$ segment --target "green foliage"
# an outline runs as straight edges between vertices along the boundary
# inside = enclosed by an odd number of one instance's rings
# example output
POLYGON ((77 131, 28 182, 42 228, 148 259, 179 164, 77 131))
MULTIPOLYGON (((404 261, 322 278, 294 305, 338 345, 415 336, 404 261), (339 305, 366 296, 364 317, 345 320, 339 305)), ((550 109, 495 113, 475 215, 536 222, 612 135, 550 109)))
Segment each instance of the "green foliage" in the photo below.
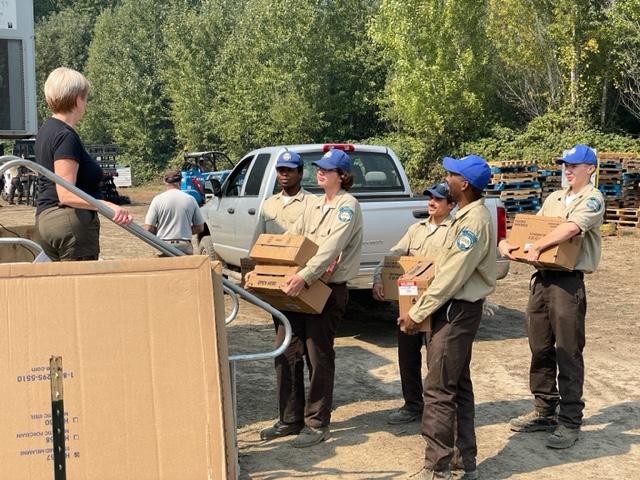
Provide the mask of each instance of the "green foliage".
POLYGON ((235 155, 239 155, 256 146, 286 143, 304 143, 312 141, 314 137, 326 124, 318 104, 320 91, 315 76, 317 53, 320 45, 316 40, 326 34, 318 24, 318 11, 313 1, 288 0, 249 0, 238 14, 230 35, 219 52, 214 72, 216 79, 216 93, 210 114, 210 122, 223 148, 235 155))
MULTIPOLYGON (((49 73, 56 68, 64 66, 83 72, 88 56, 88 46, 92 36, 93 20, 90 15, 69 7, 42 19, 35 27, 37 92, 43 92, 44 83, 49 73)), ((49 115, 44 95, 40 94, 38 98, 38 113, 41 120, 49 115)))
POLYGON ((542 165, 550 165, 556 159, 561 157, 563 151, 572 148, 575 144, 582 143, 589 145, 599 151, 623 151, 640 152, 640 140, 627 136, 604 132, 587 124, 584 120, 573 116, 568 110, 550 112, 531 121, 526 128, 520 131, 500 126, 494 128, 491 136, 472 142, 463 143, 455 153, 460 156, 472 153, 480 155, 489 161, 518 159, 535 161, 542 165))
POLYGON ((426 142, 449 146, 484 126, 487 111, 486 98, 491 84, 486 81, 488 58, 487 45, 484 27, 486 7, 475 0, 464 0, 441 2, 418 0, 382 0, 378 14, 372 20, 370 31, 371 37, 381 48, 389 67, 385 90, 381 103, 385 117, 390 123, 413 133, 426 142))
MULTIPOLYGON (((236 157, 260 145, 355 140, 390 145, 399 155, 416 189, 441 179, 441 156, 479 153, 490 159, 532 159, 549 162, 579 141, 601 150, 638 150, 637 140, 626 135, 640 130, 640 0, 446 0, 137 0, 35 0, 38 89, 50 70, 64 64, 85 72, 93 86, 85 121, 79 127, 86 143, 115 142, 120 146, 120 162, 132 164, 137 182, 149 179, 168 164, 181 163, 181 149, 218 148, 236 157)), ((45 113, 43 100, 39 100, 39 112, 45 113)))
POLYGON ((219 79, 216 69, 219 52, 230 33, 235 11, 242 2, 238 2, 232 6, 226 0, 207 0, 190 9, 182 5, 176 5, 171 9, 164 30, 167 46, 162 74, 166 87, 166 93, 171 101, 171 111, 178 141, 188 150, 209 148, 221 144, 220 140, 216 134, 216 119, 213 113, 219 79))
POLYGON ((367 31, 370 18, 377 12, 377 3, 369 0, 342 0, 321 4, 319 26, 314 38, 321 45, 315 51, 318 56, 314 62, 314 81, 318 81, 320 94, 318 100, 319 107, 324 113, 325 126, 320 133, 320 139, 338 142, 350 138, 365 138, 375 135, 380 131, 382 124, 377 114, 378 107, 377 101, 385 81, 386 68, 381 53, 377 47, 370 42, 367 31))
POLYGON ((90 55, 86 70, 87 77, 93 84, 86 120, 80 127, 86 143, 113 142, 119 145, 127 161, 135 170, 136 181, 145 181, 150 179, 166 165, 175 148, 175 137, 170 115, 169 101, 164 92, 164 85, 161 74, 164 45, 162 27, 168 8, 166 2, 159 0, 125 0, 119 8, 103 11, 96 24, 95 35, 90 47, 90 55))

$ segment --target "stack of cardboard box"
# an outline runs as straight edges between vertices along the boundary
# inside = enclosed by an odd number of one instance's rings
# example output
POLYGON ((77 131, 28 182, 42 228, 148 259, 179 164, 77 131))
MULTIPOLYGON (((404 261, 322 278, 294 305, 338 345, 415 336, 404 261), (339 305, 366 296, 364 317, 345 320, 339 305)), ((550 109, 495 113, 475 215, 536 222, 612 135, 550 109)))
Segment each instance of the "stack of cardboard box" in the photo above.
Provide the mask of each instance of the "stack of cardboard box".
MULTIPOLYGON (((407 313, 427 289, 435 277, 435 262, 431 257, 413 256, 387 256, 384 260, 382 272, 382 281, 386 300, 399 301, 399 312, 401 316, 407 313)), ((426 319, 421 326, 421 331, 430 331, 430 319, 426 319)))
MULTIPOLYGON (((245 282, 245 288, 251 290, 260 298, 279 310, 315 314, 321 313, 324 306, 331 293, 331 289, 325 284, 327 275, 306 288, 296 297, 290 297, 284 291, 286 279, 301 270, 316 253, 318 249, 317 245, 303 236, 282 234, 261 234, 250 253, 250 258, 255 264, 252 275, 245 282)), ((248 267, 250 262, 244 262, 248 267)))

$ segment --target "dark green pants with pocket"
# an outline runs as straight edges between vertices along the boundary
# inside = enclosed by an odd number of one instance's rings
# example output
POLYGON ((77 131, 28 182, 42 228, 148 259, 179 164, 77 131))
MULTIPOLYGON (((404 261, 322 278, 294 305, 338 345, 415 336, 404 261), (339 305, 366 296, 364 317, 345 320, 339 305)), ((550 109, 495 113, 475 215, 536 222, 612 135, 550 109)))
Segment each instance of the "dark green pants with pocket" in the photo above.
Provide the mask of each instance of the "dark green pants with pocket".
POLYGON ((97 260, 100 252, 99 239, 100 223, 97 212, 93 211, 68 207, 53 207, 42 212, 36 219, 36 224, 41 240, 41 244, 47 256, 53 261, 64 261, 97 260))

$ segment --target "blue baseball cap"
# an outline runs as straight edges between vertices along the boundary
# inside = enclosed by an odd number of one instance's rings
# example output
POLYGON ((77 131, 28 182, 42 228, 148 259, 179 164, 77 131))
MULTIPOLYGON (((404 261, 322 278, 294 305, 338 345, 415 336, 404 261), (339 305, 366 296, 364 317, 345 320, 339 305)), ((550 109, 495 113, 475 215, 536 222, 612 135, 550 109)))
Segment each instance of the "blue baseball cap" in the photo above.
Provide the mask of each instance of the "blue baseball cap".
POLYGON ((283 167, 296 169, 303 166, 303 161, 299 154, 293 151, 287 150, 286 149, 278 155, 275 168, 283 167))
POLYGON ((578 164, 582 163, 592 165, 597 165, 597 159, 595 151, 591 148, 586 145, 582 144, 578 144, 570 150, 565 153, 561 159, 556 160, 556 164, 568 163, 569 164, 578 164))
POLYGON ((318 161, 312 162, 312 165, 328 170, 335 169, 340 169, 349 173, 351 169, 351 159, 345 152, 339 149, 332 148, 325 153, 318 161))
POLYGON ((449 189, 448 184, 443 182, 435 185, 431 187, 424 190, 423 195, 428 196, 439 199, 446 199, 449 195, 449 189))
POLYGON ((491 174, 491 170, 488 164, 482 157, 475 155, 469 155, 460 159, 456 159, 449 157, 444 157, 443 162, 443 168, 449 172, 459 174, 467 181, 476 188, 480 190, 484 190, 490 180, 491 174))

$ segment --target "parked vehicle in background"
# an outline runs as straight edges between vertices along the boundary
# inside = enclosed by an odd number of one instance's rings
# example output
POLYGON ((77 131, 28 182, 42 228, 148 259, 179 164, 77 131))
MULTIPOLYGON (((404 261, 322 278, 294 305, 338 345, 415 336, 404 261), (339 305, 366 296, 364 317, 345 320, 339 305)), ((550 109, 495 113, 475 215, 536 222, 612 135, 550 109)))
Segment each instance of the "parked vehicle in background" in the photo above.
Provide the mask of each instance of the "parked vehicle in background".
POLYGON ((222 184, 235 165, 224 152, 212 151, 203 151, 201 152, 195 152, 185 153, 183 164, 181 168, 182 178, 180 189, 195 198, 199 205, 203 205, 212 195, 211 184, 211 180, 216 180, 222 184))
MULTIPOLYGON (((246 257, 258 234, 259 213, 265 200, 279 190, 276 180, 275 161, 279 152, 284 148, 296 151, 304 160, 303 188, 313 193, 320 193, 315 178, 315 168, 311 165, 331 148, 340 148, 348 152, 352 160, 353 188, 349 191, 360 201, 364 222, 364 237, 359 275, 348 285, 352 288, 360 289, 371 288, 373 271, 383 257, 413 223, 426 216, 426 197, 414 195, 403 167, 394 152, 386 146, 342 144, 314 144, 264 147, 250 152, 243 157, 223 182, 211 180, 213 196, 201 209, 205 222, 205 230, 198 237, 198 251, 224 262, 227 273, 239 271, 240 259, 246 257)), ((506 215, 501 200, 486 198, 485 203, 491 214, 498 241, 506 236, 506 215)), ((501 279, 507 274, 509 267, 508 259, 498 258, 498 275, 501 279)))

